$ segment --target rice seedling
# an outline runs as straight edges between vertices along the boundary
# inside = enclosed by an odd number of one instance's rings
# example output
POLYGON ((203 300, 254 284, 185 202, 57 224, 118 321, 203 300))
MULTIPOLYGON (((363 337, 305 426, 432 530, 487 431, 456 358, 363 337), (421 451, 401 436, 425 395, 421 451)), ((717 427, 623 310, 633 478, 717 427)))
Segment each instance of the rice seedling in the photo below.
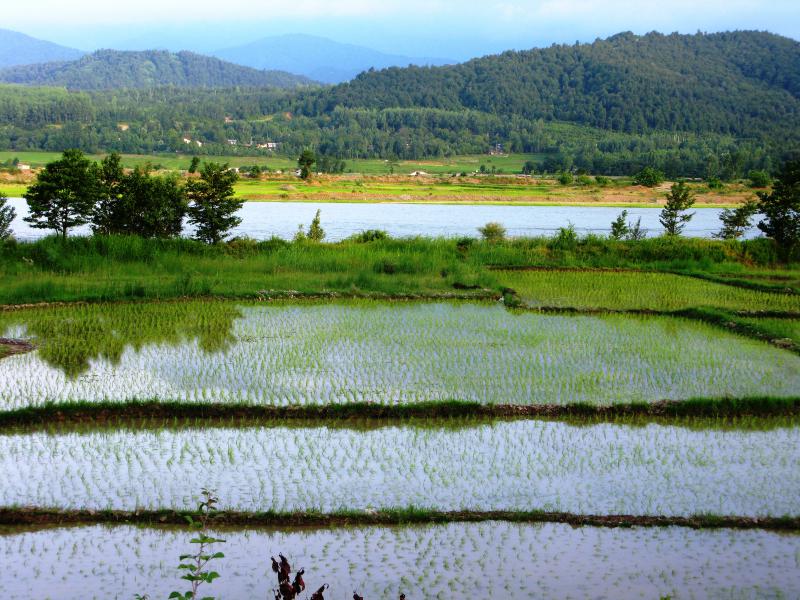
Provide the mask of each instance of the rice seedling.
POLYGON ((235 307, 218 301, 186 304, 91 306, 3 314, 7 333, 34 335, 38 351, 0 361, 0 406, 5 409, 73 400, 120 401, 149 398, 211 403, 241 402, 282 406, 363 402, 390 404, 455 399, 485 403, 562 404, 581 402, 599 404, 715 396, 792 395, 800 388, 800 358, 760 343, 731 335, 706 325, 673 318, 576 317, 511 314, 496 306, 462 304, 389 304, 370 302, 235 307))
POLYGON ((792 396, 800 389, 800 357, 763 344, 683 319, 512 314, 497 306, 469 304, 395 304, 363 301, 329 304, 238 306, 219 302, 155 305, 90 306, 9 313, 0 316, 7 333, 34 335, 39 351, 0 360, 0 410, 72 401, 122 401, 150 399, 208 403, 247 403, 278 406, 367 402, 396 404, 455 399, 490 404, 612 404, 701 397, 792 396))
POLYGON ((412 424, 381 427, 373 430, 319 427, 132 429, 7 434, 0 436, 0 505, 133 510, 179 509, 192 503, 190 492, 199 483, 226 491, 221 509, 253 511, 306 511, 373 510, 412 506, 442 510, 560 511, 581 514, 617 514, 687 516, 704 513, 745 516, 800 516, 800 427, 791 425, 766 431, 695 429, 653 424, 642 426, 603 424, 577 426, 549 421, 511 421, 457 428, 417 427, 412 424))
POLYGON ((528 305, 537 306, 627 310, 642 309, 657 311, 667 311, 701 307, 709 307, 737 311, 767 311, 800 312, 800 295, 760 291, 705 281, 690 277, 665 273, 604 272, 592 271, 508 271, 499 276, 503 282, 517 291, 528 305))
MULTIPOLYGON (((800 592, 796 571, 800 536, 751 531, 662 528, 601 529, 554 524, 530 525, 489 522, 407 527, 368 527, 289 531, 275 530, 225 531, 226 551, 218 566, 225 576, 213 585, 222 597, 264 597, 273 575, 268 557, 280 551, 330 584, 330 598, 350 597, 356 584, 364 598, 397 598, 401 590, 410 598, 470 598, 496 589, 512 600, 525 598, 648 597, 796 597, 800 592)), ((167 597, 175 582, 174 558, 185 546, 185 530, 95 526, 89 527, 0 532, 0 556, 5 557, 4 597, 11 599, 80 597, 85 598, 131 597, 134 590, 147 589, 153 598, 167 597)))

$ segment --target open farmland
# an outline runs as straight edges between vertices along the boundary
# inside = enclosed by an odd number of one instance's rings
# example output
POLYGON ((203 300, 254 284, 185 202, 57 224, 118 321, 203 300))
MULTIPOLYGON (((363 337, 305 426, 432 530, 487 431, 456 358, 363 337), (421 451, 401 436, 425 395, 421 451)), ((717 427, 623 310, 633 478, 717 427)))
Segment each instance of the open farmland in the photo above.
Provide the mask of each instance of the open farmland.
POLYGON ((469 597, 490 589, 512 598, 642 594, 684 597, 776 597, 793 594, 800 525, 800 341, 798 334, 797 265, 759 264, 743 252, 763 242, 741 242, 741 248, 707 240, 620 242, 593 240, 567 253, 545 238, 501 243, 420 239, 320 244, 234 242, 209 249, 188 241, 153 242, 131 238, 78 239, 17 244, 1 261, 0 362, 0 555, 29 556, 32 561, 14 561, 11 598, 46 597, 43 588, 73 597, 81 578, 91 578, 95 597, 107 597, 112 586, 153 595, 175 587, 174 558, 188 533, 179 527, 203 485, 216 489, 222 498, 217 523, 225 542, 221 597, 258 596, 267 586, 269 565, 262 557, 282 551, 307 569, 306 579, 382 597, 469 597), (579 579, 562 575, 576 568, 587 574, 579 579), (77 564, 93 556, 91 572, 77 564))

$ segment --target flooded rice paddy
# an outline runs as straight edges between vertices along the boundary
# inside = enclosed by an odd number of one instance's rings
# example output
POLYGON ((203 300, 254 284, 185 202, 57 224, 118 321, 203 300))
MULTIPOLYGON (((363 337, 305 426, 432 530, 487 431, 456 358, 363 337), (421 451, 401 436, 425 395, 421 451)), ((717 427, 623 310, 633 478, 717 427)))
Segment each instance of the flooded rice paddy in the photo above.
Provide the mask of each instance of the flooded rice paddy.
POLYGON ((96 305, 0 314, 0 337, 33 339, 38 350, 0 360, 0 410, 72 401, 119 401, 149 399, 273 405, 277 406, 364 402, 392 404, 455 399, 485 403, 552 404, 586 403, 600 405, 697 397, 790 396, 800 391, 800 356, 700 323, 671 317, 561 316, 509 312, 500 306, 477 304, 352 302, 320 304, 238 305, 220 302, 96 305))
POLYGON ((789 419, 770 430, 698 428, 655 424, 640 426, 617 424, 578 425, 534 420, 472 424, 449 421, 364 428, 316 426, 149 429, 117 429, 59 433, 38 432, 0 435, 0 505, 106 509, 180 509, 193 505, 198 481, 218 491, 222 509, 252 511, 322 511, 382 509, 412 506, 448 511, 537 510, 590 514, 771 516, 800 515, 800 423, 789 419))
MULTIPOLYGON (((282 552, 298 567, 306 567, 305 581, 311 590, 327 582, 331 587, 324 597, 339 600, 352 597, 354 587, 366 598, 396 598, 403 591, 409 599, 497 598, 524 599, 644 598, 731 599, 793 598, 800 596, 800 535, 753 531, 664 528, 604 529, 553 524, 522 525, 499 522, 412 527, 380 527, 287 531, 263 530, 221 532, 225 557, 217 562, 222 577, 212 585, 215 597, 223 599, 265 598, 274 584, 268 556, 282 552)), ((94 526, 9 533, 0 529, 0 558, 15 557, 4 561, 3 597, 7 600, 50 599, 132 598, 134 593, 148 593, 151 598, 166 598, 171 591, 184 588, 176 568, 178 555, 188 549, 187 531, 94 526)))

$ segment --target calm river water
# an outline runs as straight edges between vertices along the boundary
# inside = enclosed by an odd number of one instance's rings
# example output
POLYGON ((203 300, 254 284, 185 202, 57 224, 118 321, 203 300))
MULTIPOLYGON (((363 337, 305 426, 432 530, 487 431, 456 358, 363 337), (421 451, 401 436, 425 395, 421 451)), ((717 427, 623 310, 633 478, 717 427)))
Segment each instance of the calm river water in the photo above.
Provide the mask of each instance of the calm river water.
MULTIPOLYGON (((384 229, 393 237, 422 236, 478 236, 477 228, 490 221, 500 222, 506 227, 510 236, 530 236, 549 235, 571 222, 579 233, 608 233, 611 223, 623 209, 616 207, 458 205, 414 204, 254 202, 246 202, 240 214, 244 222, 232 232, 238 236, 248 236, 260 240, 275 236, 291 239, 301 223, 307 228, 317 209, 322 211, 322 223, 328 241, 336 241, 366 229, 384 229)), ((701 208, 694 210, 695 215, 684 231, 684 235, 692 237, 709 237, 720 228, 719 216, 721 209, 701 208)), ((51 231, 32 229, 22 219, 27 213, 27 205, 23 199, 11 199, 9 204, 17 210, 17 218, 13 225, 14 234, 18 240, 31 240, 48 235, 51 231)), ((628 208, 629 220, 636 221, 640 216, 642 225, 651 237, 661 233, 658 208, 628 208)), ((89 227, 73 229, 75 234, 87 234, 89 227)), ((755 237, 760 233, 753 227, 746 237, 755 237)))

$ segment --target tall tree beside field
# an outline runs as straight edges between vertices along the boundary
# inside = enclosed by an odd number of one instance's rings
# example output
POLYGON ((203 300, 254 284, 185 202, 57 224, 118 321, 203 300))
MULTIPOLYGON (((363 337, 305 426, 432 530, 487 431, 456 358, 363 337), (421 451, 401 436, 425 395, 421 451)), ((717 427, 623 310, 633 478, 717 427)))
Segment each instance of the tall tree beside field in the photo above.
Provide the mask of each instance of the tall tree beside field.
POLYGON ((7 197, 0 195, 0 241, 8 240, 11 236, 11 225, 16 216, 16 212, 13 207, 7 205, 7 197))
POLYGON ((308 179, 311 175, 311 170, 316 161, 316 157, 313 151, 309 150, 304 150, 301 154, 298 160, 298 165, 301 171, 300 176, 303 179, 308 179))
POLYGON ((121 187, 124 177, 124 170, 121 163, 121 156, 117 153, 112 153, 103 159, 98 172, 100 191, 100 196, 92 216, 92 228, 95 233, 107 235, 118 232, 118 227, 115 222, 118 205, 121 200, 121 187))
POLYGON ((147 238, 164 238, 175 237, 181 233, 184 217, 187 211, 187 204, 184 191, 177 175, 161 176, 151 176, 147 167, 137 167, 132 173, 123 177, 120 183, 119 197, 109 214, 109 226, 108 233, 119 234, 136 235, 147 238))
POLYGON ((188 210, 189 222, 197 227, 196 238, 207 243, 214 244, 218 243, 224 239, 229 231, 241 223, 241 219, 235 215, 242 208, 244 201, 234 198, 234 185, 238 180, 238 174, 228 168, 228 164, 206 163, 201 170, 199 179, 189 181, 186 186, 186 197, 190 204, 188 210))
POLYGON ((788 258, 792 252, 800 246, 800 159, 785 163, 775 181, 772 192, 759 192, 758 209, 765 217, 758 225, 759 229, 768 237, 776 242, 784 257, 788 258))
POLYGON ((28 204, 30 213, 24 220, 35 228, 54 230, 65 239, 70 228, 88 223, 92 215, 95 205, 101 197, 101 191, 97 166, 78 150, 66 150, 61 159, 48 164, 38 176, 36 183, 29 187, 24 196, 28 204))
POLYGON ((680 182, 672 185, 670 192, 667 195, 666 205, 660 214, 660 222, 665 230, 665 235, 672 236, 676 236, 680 235, 686 225, 693 217, 695 213, 684 213, 695 204, 692 192, 684 182, 680 182))
POLYGON ((750 200, 735 209, 724 209, 720 215, 723 226, 721 230, 712 235, 719 239, 738 239, 752 226, 751 219, 758 211, 758 204, 755 200, 750 200))

